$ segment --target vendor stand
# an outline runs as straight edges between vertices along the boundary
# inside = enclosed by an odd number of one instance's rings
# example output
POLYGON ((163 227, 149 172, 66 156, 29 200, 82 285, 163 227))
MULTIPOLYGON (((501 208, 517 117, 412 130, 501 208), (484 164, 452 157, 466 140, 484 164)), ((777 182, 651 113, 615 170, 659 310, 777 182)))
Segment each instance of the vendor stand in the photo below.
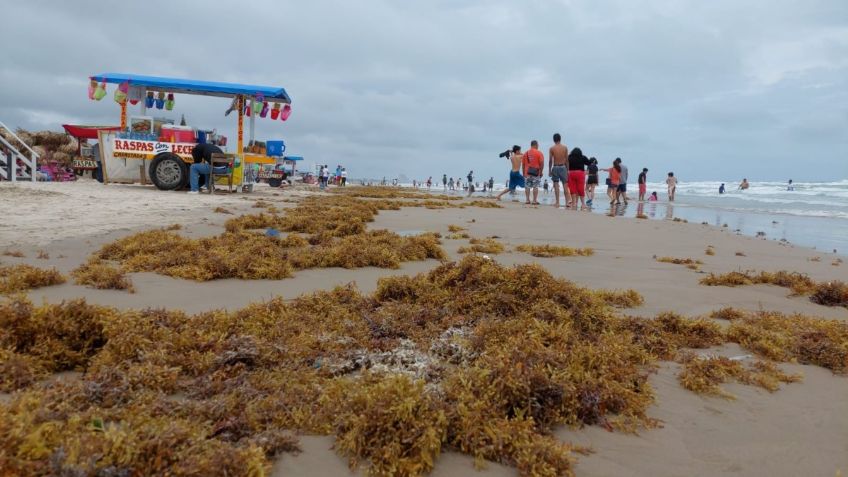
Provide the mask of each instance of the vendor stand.
POLYGON ((291 99, 283 88, 279 87, 200 81, 119 73, 102 73, 91 77, 89 97, 95 101, 105 97, 106 84, 117 84, 114 97, 121 109, 119 131, 99 129, 98 136, 100 142, 104 182, 144 182, 148 179, 163 191, 187 187, 189 166, 193 161, 191 151, 198 143, 207 142, 217 145, 234 157, 233 180, 235 185, 242 185, 245 180, 245 163, 274 164, 275 160, 258 153, 254 136, 256 118, 286 121, 291 113, 291 99), (176 94, 184 94, 230 98, 232 102, 226 116, 235 110, 237 118, 237 141, 235 153, 226 151, 227 139, 213 131, 206 131, 182 125, 172 125, 147 115, 149 110, 160 109, 173 110, 176 94), (249 149, 244 144, 244 115, 249 116, 249 149), (128 116, 128 106, 139 104, 140 116, 128 116))

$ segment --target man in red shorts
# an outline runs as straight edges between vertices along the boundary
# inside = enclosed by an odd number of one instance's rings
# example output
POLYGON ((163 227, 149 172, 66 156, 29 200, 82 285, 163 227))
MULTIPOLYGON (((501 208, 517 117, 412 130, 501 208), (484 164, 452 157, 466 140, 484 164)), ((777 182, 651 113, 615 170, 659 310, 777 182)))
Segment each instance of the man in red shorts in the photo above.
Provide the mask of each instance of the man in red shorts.
POLYGON ((638 178, 639 196, 638 200, 642 203, 645 199, 646 189, 647 175, 648 169, 644 167, 642 171, 639 175, 638 178))

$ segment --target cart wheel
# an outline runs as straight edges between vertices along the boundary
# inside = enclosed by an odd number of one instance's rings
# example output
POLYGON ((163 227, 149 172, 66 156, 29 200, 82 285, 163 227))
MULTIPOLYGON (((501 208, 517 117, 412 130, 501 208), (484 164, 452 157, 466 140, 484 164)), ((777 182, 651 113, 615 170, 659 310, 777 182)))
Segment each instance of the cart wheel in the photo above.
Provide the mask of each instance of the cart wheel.
POLYGON ((161 190, 174 190, 184 187, 188 182, 188 165, 177 155, 170 153, 161 153, 154 157, 149 167, 149 177, 156 187, 161 190))

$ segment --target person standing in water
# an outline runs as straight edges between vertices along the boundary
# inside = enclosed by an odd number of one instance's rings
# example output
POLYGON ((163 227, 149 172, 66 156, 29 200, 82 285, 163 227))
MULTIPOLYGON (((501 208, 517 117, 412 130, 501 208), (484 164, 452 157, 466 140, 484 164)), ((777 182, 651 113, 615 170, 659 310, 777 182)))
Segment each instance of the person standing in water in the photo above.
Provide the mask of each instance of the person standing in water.
POLYGON ((739 190, 746 190, 749 188, 749 184, 746 178, 743 178, 743 180, 740 184, 739 186, 739 190))
POLYGON ((646 191, 647 176, 648 168, 643 168, 642 172, 639 174, 638 179, 639 196, 638 200, 642 203, 645 199, 646 191))
POLYGON ((722 183, 719 188, 719 194, 724 194, 725 192, 725 185, 726 184, 722 183))
POLYGON ((579 147, 575 147, 569 154, 567 159, 568 169, 568 189, 567 195, 571 200, 567 203, 567 207, 577 210, 577 204, 579 198, 581 211, 586 208, 585 197, 585 185, 586 181, 585 172, 585 167, 590 165, 590 160, 584 155, 579 147))
POLYGON ((668 177, 666 181, 668 188, 668 197, 670 202, 674 200, 676 190, 677 180, 674 176, 674 172, 669 172, 668 177))
POLYGON ((444 191, 447 191, 447 186, 448 182, 446 174, 443 174, 442 182, 443 182, 444 191))
POLYGON ((551 178, 555 195, 555 202, 554 207, 560 208, 560 182, 562 183, 563 191, 563 200, 566 207, 571 201, 567 185, 568 177, 568 173, 567 160, 569 152, 567 146, 561 143, 561 135, 557 133, 553 135, 554 145, 549 148, 549 169, 548 174, 551 178))
POLYGON ((497 200, 500 200, 503 195, 510 192, 514 192, 517 187, 525 187, 525 181, 523 176, 520 171, 524 159, 524 155, 521 152, 520 146, 514 144, 510 157, 511 165, 511 169, 507 186, 501 193, 497 195, 497 200))
POLYGON ((788 184, 787 191, 794 191, 793 179, 789 179, 788 184))

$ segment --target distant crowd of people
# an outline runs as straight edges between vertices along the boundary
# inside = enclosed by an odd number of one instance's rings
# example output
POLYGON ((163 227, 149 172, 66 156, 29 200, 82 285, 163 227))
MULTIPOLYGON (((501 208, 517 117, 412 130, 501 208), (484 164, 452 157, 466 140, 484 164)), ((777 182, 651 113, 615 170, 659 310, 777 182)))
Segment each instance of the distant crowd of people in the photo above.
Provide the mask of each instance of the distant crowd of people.
MULTIPOLYGON (((560 133, 555 133, 553 137, 553 144, 549 149, 547 164, 547 175, 553 184, 555 197, 554 206, 559 208, 584 209, 591 207, 596 198, 595 194, 596 188, 599 184, 599 173, 606 173, 606 194, 611 204, 628 203, 627 187, 630 171, 621 158, 616 158, 608 168, 600 168, 596 157, 587 157, 578 146, 571 150, 563 143, 560 133), (560 184, 562 184, 562 204, 560 200, 560 184)), ((521 187, 525 190, 526 204, 538 205, 539 190, 546 168, 545 156, 539 149, 539 141, 533 140, 525 153, 519 145, 513 146, 508 155, 511 165, 510 175, 506 188, 497 196, 498 200, 507 193, 515 193, 516 188, 521 187)), ((646 198, 648 168, 642 168, 637 180, 639 201, 658 201, 656 191, 646 198)), ((673 173, 669 171, 667 181, 669 200, 673 202, 677 183, 673 173)), ((547 179, 544 179, 544 190, 547 191, 547 179)))
POLYGON ((330 172, 328 165, 321 165, 319 171, 318 177, 319 181, 319 185, 321 189, 325 189, 330 184, 341 186, 346 186, 347 180, 347 171, 345 167, 338 165, 333 173, 330 172))

